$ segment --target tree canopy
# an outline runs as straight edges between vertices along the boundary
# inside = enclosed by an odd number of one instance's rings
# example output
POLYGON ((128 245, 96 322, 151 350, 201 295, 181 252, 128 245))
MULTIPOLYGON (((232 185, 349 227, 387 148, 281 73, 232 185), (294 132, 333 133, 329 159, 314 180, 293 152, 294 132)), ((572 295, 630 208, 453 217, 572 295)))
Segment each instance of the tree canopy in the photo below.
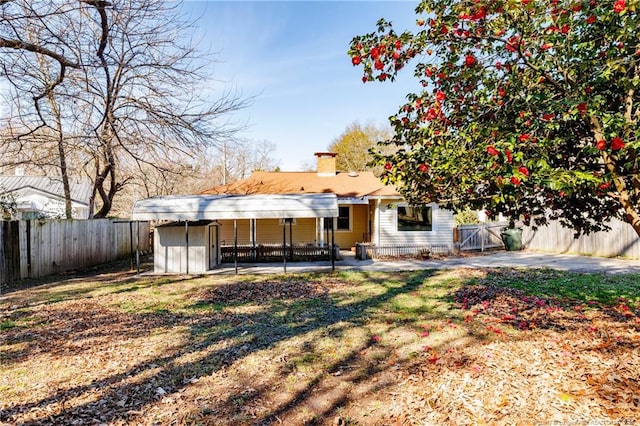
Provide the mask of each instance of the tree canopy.
POLYGON ((329 151, 338 154, 336 158, 336 166, 339 170, 348 171, 356 171, 373 170, 378 172, 382 171, 381 167, 372 167, 373 157, 370 152, 380 141, 387 140, 392 136, 392 130, 387 126, 383 126, 372 123, 361 124, 358 122, 352 122, 341 135, 334 139, 328 148, 329 151))
POLYGON ((640 192, 638 106, 640 75, 640 40, 636 0, 587 1, 567 0, 536 1, 532 0, 422 0, 416 9, 416 31, 397 34, 391 23, 381 18, 375 32, 354 37, 348 50, 353 64, 364 69, 363 82, 391 81, 411 62, 421 90, 408 94, 406 103, 390 119, 396 133, 386 143, 401 148, 393 154, 378 153, 375 160, 385 167, 384 179, 397 185, 409 200, 416 203, 435 201, 450 209, 485 209, 491 218, 501 213, 513 221, 521 219, 526 224, 541 225, 553 218, 581 233, 605 229, 607 220, 616 216, 630 223, 640 236, 640 192))

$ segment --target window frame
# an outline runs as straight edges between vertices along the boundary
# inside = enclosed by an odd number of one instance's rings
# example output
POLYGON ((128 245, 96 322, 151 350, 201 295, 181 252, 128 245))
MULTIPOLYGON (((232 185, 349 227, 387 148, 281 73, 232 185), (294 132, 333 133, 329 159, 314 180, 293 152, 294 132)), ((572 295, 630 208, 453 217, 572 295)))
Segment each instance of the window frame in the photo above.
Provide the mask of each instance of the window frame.
POLYGON ((411 205, 408 203, 401 203, 396 206, 395 211, 394 219, 395 225, 395 231, 399 233, 434 233, 436 230, 436 222, 435 217, 436 207, 432 204, 426 204, 418 206, 411 205), (400 229, 400 221, 399 208, 407 208, 409 207, 414 208, 426 208, 430 209, 431 218, 430 229, 400 229))
MULTIPOLYGON (((338 226, 338 221, 339 217, 329 218, 325 218, 325 220, 328 219, 332 219, 333 221, 333 229, 337 232, 352 232, 353 230, 353 210, 352 205, 338 205, 339 210, 341 209, 339 208, 344 208, 348 209, 348 220, 349 224, 348 229, 346 228, 339 229, 338 226)), ((325 229, 327 228, 326 225, 326 221, 325 224, 325 229)))

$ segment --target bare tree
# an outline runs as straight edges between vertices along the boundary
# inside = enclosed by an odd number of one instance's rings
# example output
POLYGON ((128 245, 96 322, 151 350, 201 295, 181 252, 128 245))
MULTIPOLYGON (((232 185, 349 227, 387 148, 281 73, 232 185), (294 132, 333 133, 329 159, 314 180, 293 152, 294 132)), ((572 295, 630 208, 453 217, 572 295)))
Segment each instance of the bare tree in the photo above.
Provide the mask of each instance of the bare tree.
POLYGON ((247 139, 233 140, 221 142, 220 146, 209 149, 204 155, 199 155, 194 158, 184 155, 162 160, 159 164, 152 165, 135 163, 132 159, 122 162, 121 167, 125 174, 132 177, 131 184, 124 187, 114 204, 112 211, 120 215, 128 214, 136 200, 158 195, 189 194, 195 194, 211 187, 233 182, 246 177, 252 172, 258 170, 275 170, 279 162, 273 158, 274 144, 266 140, 256 141, 247 139))
POLYGON ((205 88, 215 84, 209 77, 210 55, 199 52, 190 36, 194 28, 194 22, 178 14, 178 4, 159 0, 131 0, 60 2, 0 1, 0 9, 4 20, 0 28, 0 47, 9 51, 2 58, 3 74, 11 84, 11 100, 15 114, 8 119, 13 132, 5 149, 21 154, 27 144, 37 144, 40 151, 55 156, 57 166, 64 178, 71 171, 89 176, 93 183, 92 207, 97 200, 100 208, 91 216, 104 218, 112 210, 114 197, 128 183, 132 183, 151 168, 165 175, 173 172, 171 160, 202 156, 210 148, 229 138, 237 129, 226 119, 230 113, 248 104, 230 92, 216 93, 205 88), (28 106, 23 93, 30 90, 35 92, 28 106), (39 74, 23 71, 36 68, 38 64, 39 74), (45 149, 42 145, 54 146, 58 149, 45 149))
MULTIPOLYGON (((275 169, 278 165, 278 161, 272 156, 276 146, 271 142, 267 140, 261 140, 241 139, 223 143, 222 147, 210 155, 213 160, 214 167, 220 168, 223 176, 223 184, 246 178, 255 170, 268 171, 275 169)), ((208 184, 207 188, 212 186, 208 184)))

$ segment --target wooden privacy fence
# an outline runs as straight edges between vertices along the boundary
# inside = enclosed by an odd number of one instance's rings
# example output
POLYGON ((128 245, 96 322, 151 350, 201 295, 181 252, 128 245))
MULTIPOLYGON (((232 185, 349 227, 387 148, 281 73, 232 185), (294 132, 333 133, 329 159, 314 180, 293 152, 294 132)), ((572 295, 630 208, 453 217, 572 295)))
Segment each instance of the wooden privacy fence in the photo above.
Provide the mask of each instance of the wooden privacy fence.
MULTIPOLYGON (((283 260, 283 248, 282 244, 261 244, 256 246, 250 245, 241 245, 237 246, 237 260, 239 263, 266 262, 277 262, 283 260)), ((288 261, 306 261, 331 260, 331 253, 330 246, 321 247, 314 244, 294 244, 293 246, 288 244, 286 247, 286 256, 288 261)), ((227 245, 220 248, 223 263, 230 263, 235 261, 235 247, 227 245)), ((339 251, 339 247, 334 245, 336 252, 336 257, 338 257, 339 251)))
POLYGON ((539 250, 544 251, 606 257, 622 256, 636 259, 640 258, 640 239, 636 233, 630 225, 619 220, 612 220, 609 224, 612 230, 583 235, 576 239, 573 230, 561 226, 559 222, 553 222, 534 231, 531 227, 523 227, 523 243, 527 249, 539 250))
POLYGON ((148 251, 150 247, 149 238, 150 222, 135 222, 104 219, 94 219, 92 220, 37 220, 3 221, 0 230, 1 245, 0 252, 0 284, 26 278, 37 278, 56 273, 79 269, 134 255, 139 244, 140 251, 148 251))

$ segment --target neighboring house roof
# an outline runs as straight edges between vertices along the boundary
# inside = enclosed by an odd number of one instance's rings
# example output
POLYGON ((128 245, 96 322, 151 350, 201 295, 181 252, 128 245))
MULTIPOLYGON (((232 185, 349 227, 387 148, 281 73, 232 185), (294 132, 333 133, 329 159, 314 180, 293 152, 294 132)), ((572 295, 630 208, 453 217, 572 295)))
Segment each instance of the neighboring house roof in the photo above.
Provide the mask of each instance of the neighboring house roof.
MULTIPOLYGON (((62 178, 58 177, 54 178, 39 176, 0 176, 0 194, 14 192, 24 189, 31 189, 48 195, 54 198, 64 199, 64 192, 62 178)), ((92 190, 92 186, 89 180, 78 177, 70 177, 70 184, 71 200, 80 204, 89 205, 92 190)))
POLYGON ((339 172, 332 176, 322 176, 315 172, 271 172, 257 171, 247 178, 231 184, 214 187, 202 192, 202 194, 295 194, 334 193, 339 198, 360 198, 375 195, 399 195, 395 188, 384 184, 371 171, 357 172, 339 172))
POLYGON ((251 219, 255 218, 266 219, 326 217, 338 217, 338 211, 337 198, 335 194, 306 194, 302 195, 206 195, 155 197, 138 201, 133 205, 132 220, 164 220, 189 221, 235 219, 251 219))

